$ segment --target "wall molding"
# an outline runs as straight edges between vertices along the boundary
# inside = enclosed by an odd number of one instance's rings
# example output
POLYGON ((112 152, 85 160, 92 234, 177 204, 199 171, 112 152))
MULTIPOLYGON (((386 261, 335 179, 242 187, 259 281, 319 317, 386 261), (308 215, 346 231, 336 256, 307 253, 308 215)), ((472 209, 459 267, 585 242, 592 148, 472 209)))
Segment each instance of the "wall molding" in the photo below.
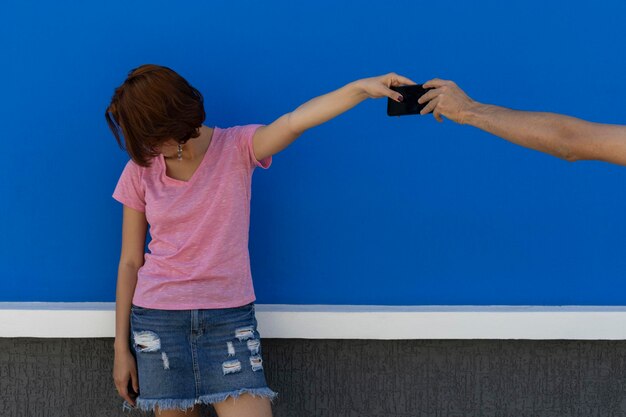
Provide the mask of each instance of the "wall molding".
MULTIPOLYGON (((259 332, 263 338, 348 339, 525 339, 626 340, 626 306, 442 306, 321 305, 256 304, 256 313, 259 332)), ((0 337, 76 338, 115 337, 115 303, 109 302, 0 302, 0 337)))

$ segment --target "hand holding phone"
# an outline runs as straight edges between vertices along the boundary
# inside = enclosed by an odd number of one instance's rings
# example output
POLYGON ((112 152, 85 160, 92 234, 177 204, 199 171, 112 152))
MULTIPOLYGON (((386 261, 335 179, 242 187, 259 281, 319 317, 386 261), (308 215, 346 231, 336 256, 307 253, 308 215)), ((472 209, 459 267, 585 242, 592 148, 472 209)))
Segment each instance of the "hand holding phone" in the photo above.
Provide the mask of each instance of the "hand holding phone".
POLYGON ((420 114, 420 111, 428 104, 426 103, 422 104, 418 103, 418 99, 430 89, 424 89, 422 84, 414 84, 416 85, 396 86, 391 86, 389 88, 400 93, 403 97, 402 102, 397 102, 389 98, 388 97, 387 110, 387 114, 390 116, 398 116, 405 115, 420 114))

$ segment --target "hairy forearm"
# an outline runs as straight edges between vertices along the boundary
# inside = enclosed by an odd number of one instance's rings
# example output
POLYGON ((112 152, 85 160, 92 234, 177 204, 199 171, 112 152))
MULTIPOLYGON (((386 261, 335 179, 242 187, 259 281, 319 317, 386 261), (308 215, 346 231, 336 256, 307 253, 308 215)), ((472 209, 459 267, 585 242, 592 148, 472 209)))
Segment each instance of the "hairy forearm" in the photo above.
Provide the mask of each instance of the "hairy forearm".
POLYGON ((579 159, 578 147, 580 145, 577 132, 581 131, 587 122, 571 117, 552 113, 521 111, 513 110, 498 106, 475 103, 464 114, 463 123, 477 127, 516 144, 550 154, 563 159, 571 161, 579 159))
POLYGON ((120 264, 118 271, 118 276, 116 294, 116 311, 115 336, 114 349, 117 351, 124 351, 129 349, 130 315, 130 311, 133 295, 136 287, 138 267, 129 265, 120 264))
POLYGON ((359 82, 355 81, 329 93, 314 98, 301 105, 296 109, 286 115, 290 130, 296 134, 300 134, 306 130, 319 125, 327 121, 352 108, 367 98, 367 94, 359 86, 359 82))

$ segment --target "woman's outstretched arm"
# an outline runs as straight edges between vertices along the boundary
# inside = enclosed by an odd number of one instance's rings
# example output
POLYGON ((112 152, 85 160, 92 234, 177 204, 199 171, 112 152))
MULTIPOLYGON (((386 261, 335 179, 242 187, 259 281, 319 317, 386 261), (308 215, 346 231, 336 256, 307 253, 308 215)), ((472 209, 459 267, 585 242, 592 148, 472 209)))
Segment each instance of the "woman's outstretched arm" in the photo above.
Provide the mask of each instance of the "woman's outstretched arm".
POLYGON ((293 111, 282 116, 272 123, 257 129, 253 138, 253 147, 256 158, 260 160, 277 153, 286 148, 306 130, 321 124, 352 108, 362 101, 368 98, 374 98, 389 97, 400 102, 402 98, 398 92, 393 91, 388 87, 404 85, 415 84, 411 79, 392 73, 382 76, 362 79, 350 83, 336 90, 312 99, 303 104, 293 111))

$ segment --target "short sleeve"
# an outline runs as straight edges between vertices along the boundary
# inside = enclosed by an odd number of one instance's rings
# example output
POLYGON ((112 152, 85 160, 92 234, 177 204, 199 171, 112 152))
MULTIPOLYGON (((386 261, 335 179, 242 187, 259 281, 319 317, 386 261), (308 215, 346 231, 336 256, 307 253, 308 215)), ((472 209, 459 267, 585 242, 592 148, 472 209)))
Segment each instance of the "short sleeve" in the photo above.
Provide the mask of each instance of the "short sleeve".
POLYGON ((116 200, 127 206, 139 211, 145 212, 145 190, 142 185, 141 176, 141 169, 134 161, 129 160, 121 174, 112 196, 116 200))
POLYGON ((253 149, 253 136, 257 129, 264 125, 258 124, 248 124, 250 125, 238 126, 237 129, 237 138, 240 151, 243 152, 244 157, 249 163, 252 168, 259 167, 265 169, 269 168, 272 162, 272 156, 268 156, 260 161, 256 159, 253 149))

